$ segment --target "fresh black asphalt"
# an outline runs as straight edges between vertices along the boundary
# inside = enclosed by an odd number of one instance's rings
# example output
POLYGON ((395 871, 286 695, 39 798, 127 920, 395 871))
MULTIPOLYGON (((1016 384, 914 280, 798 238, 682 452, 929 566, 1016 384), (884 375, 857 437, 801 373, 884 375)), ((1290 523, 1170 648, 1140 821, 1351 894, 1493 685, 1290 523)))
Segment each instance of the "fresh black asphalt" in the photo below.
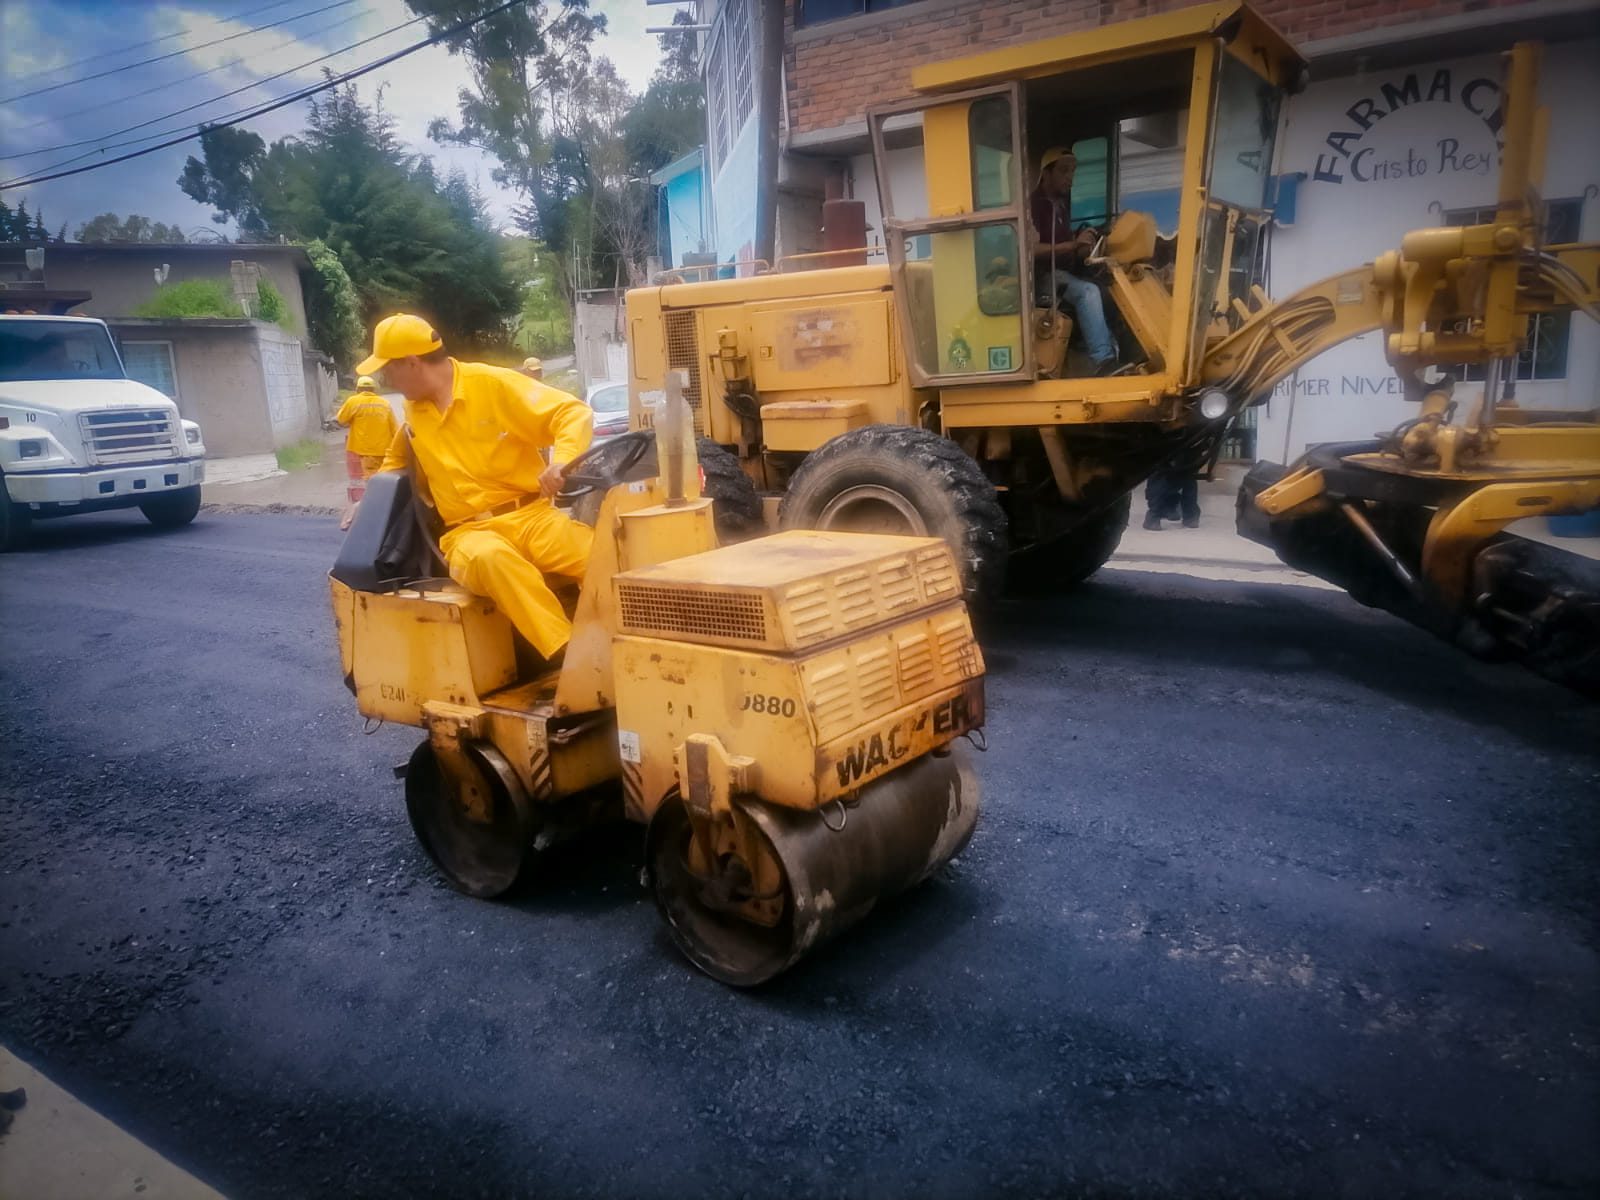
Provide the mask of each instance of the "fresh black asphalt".
POLYGON ((36 546, 0 560, 0 1041, 229 1196, 969 1197, 1071 1195, 1592 1196, 1600 1186, 1600 983, 1596 927, 1600 709, 1513 667, 1482 664, 1333 592, 1110 570, 1076 595, 1007 611, 991 623, 986 806, 971 846, 955 864, 771 986, 743 994, 698 975, 675 954, 639 881, 637 831, 602 833, 550 865, 536 887, 507 904, 467 900, 442 886, 410 835, 392 773, 419 735, 391 727, 367 737, 339 678, 324 575, 339 537, 327 518, 204 513, 194 527, 160 535, 128 513, 41 524, 36 546))

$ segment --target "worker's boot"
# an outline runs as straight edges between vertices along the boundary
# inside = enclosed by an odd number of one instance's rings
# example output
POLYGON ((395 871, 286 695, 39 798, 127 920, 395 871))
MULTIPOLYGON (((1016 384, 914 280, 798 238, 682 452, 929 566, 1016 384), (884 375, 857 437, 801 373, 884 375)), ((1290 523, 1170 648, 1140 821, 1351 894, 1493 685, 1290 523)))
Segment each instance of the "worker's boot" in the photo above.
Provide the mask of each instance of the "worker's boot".
POLYGON ((1154 530, 1158 531, 1162 528, 1161 521, 1161 516, 1154 510, 1148 510, 1143 520, 1142 527, 1146 530, 1154 530))

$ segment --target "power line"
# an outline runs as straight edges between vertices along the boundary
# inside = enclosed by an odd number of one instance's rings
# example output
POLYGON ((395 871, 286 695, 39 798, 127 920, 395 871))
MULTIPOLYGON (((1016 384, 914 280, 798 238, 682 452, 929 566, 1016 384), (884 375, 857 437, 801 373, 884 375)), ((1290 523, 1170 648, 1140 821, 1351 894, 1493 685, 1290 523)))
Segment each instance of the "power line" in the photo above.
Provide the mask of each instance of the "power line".
MULTIPOLYGON (((122 105, 131 100, 197 80, 246 62, 252 56, 247 54, 222 63, 215 67, 79 109, 45 118, 17 127, 19 132, 45 125, 54 124, 101 109, 122 105)), ((285 39, 258 53, 270 52, 349 24, 371 14, 375 10, 367 9, 324 26, 298 34, 291 34, 285 39)), ((61 147, 52 147, 0 155, 0 160, 28 157, 61 147)), ((101 136, 115 136, 115 132, 101 136)))
MULTIPOLYGON (((106 143, 106 139, 161 123, 179 115, 199 109, 294 74, 368 44, 426 19, 417 17, 305 62, 221 94, 127 127, 103 133, 93 137, 14 154, 2 155, 0 159, 14 159, 94 144, 99 150, 114 149, 163 136, 172 130, 161 131, 122 142, 106 143)), ((248 110, 243 108, 225 116, 248 110)), ((54 165, 41 170, 52 170, 54 165)), ((77 161, 82 155, 69 161, 77 161)))
POLYGON ((0 105, 7 104, 23 99, 52 92, 183 55, 212 46, 218 45, 338 8, 345 7, 358 0, 335 0, 335 2, 273 22, 193 46, 112 68, 103 71, 0 99, 0 105))
POLYGON ((232 119, 207 123, 184 135, 98 163, 56 172, 17 179, 0 183, 0 191, 37 184, 80 174, 144 156, 200 137, 209 130, 229 127, 285 107, 363 76, 428 47, 443 42, 500 13, 526 1, 507 0, 485 12, 359 68, 328 78, 321 83, 257 108, 250 112, 232 119))
POLYGON ((12 83, 20 83, 123 54, 135 49, 168 41, 198 31, 196 29, 244 19, 272 9, 281 7, 294 0, 274 0, 273 3, 241 13, 204 22, 200 27, 188 28, 166 35, 103 52, 57 66, 13 78, 12 83))

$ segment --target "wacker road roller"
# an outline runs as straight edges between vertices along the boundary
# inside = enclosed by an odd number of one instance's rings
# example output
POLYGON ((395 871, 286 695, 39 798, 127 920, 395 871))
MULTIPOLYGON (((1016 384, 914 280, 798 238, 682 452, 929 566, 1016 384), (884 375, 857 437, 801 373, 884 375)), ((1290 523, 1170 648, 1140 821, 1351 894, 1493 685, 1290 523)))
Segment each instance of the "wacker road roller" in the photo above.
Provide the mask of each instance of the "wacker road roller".
POLYGON ((573 462, 567 476, 573 513, 597 532, 587 574, 568 598, 576 629, 559 668, 539 660, 493 603, 432 574, 407 475, 376 476, 330 576, 342 667, 362 715, 426 730, 404 773, 406 810, 420 844, 450 883, 470 896, 497 897, 526 876, 549 848, 617 812, 646 827, 645 862, 653 895, 677 945, 702 971, 732 985, 760 984, 869 912, 880 898, 915 885, 961 851, 975 826, 980 792, 957 739, 980 730, 984 714, 984 666, 962 597, 960 572, 946 544, 937 538, 794 531, 718 548, 711 499, 703 496, 681 395, 682 418, 598 447, 573 462))

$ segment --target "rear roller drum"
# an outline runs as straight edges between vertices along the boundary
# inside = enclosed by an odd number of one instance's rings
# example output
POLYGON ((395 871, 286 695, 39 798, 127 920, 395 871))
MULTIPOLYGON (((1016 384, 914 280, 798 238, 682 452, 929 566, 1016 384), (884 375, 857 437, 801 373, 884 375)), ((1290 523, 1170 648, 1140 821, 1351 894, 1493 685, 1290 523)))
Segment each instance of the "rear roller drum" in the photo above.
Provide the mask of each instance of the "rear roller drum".
POLYGON ((658 808, 647 833, 647 865, 656 904, 677 946, 696 966, 720 982, 751 987, 773 978, 816 947, 864 917, 879 900, 915 886, 961 851, 970 837, 978 814, 979 785, 960 748, 946 754, 926 756, 866 786, 850 805, 831 804, 819 810, 787 809, 744 797, 734 802, 759 832, 763 850, 782 867, 778 894, 769 897, 752 893, 749 869, 739 862, 725 863, 714 876, 695 871, 690 864, 691 823, 683 801, 675 796, 658 808), (742 918, 735 910, 752 899, 781 905, 781 914, 771 927, 742 918))
POLYGON ((406 772, 405 791, 407 814, 419 843, 453 887, 470 896, 486 898, 502 895, 517 883, 532 856, 536 824, 532 806, 515 774, 496 750, 483 744, 467 743, 461 756, 463 775, 449 769, 426 740, 413 753, 406 772))

